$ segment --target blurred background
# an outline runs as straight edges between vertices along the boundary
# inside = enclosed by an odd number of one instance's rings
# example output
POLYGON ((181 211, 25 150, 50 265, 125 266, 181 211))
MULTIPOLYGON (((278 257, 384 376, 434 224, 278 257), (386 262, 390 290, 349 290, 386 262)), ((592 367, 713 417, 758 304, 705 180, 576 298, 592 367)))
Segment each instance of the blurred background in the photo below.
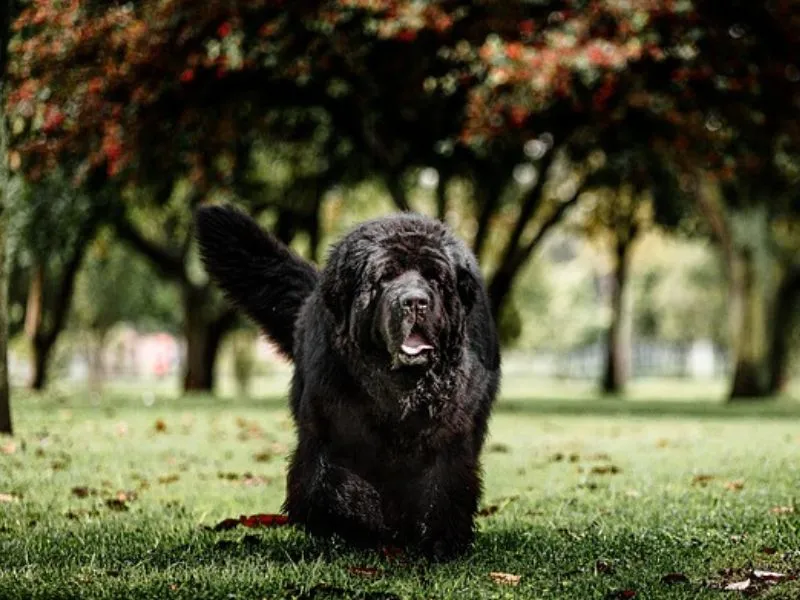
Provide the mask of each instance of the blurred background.
POLYGON ((528 395, 551 384, 621 395, 629 385, 699 389, 718 398, 756 400, 795 392, 800 349, 800 2, 790 0, 713 2, 709 0, 420 1, 416 0, 239 0, 195 2, 187 0, 10 0, 2 20, 2 146, 0 246, 6 253, 0 282, 9 292, 0 314, 6 321, 11 386, 68 389, 133 389, 145 394, 215 391, 220 394, 259 394, 285 386, 290 369, 247 321, 224 302, 201 268, 192 234, 192 209, 205 202, 226 202, 240 206, 304 256, 324 264, 326 246, 363 219, 400 210, 419 211, 443 220, 467 241, 481 261, 504 345, 506 389, 528 395))

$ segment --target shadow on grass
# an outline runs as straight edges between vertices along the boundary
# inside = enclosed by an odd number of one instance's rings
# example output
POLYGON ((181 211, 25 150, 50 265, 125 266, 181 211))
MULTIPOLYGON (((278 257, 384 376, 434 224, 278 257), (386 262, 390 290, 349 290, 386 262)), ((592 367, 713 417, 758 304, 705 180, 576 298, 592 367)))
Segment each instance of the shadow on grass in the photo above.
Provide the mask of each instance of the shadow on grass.
POLYGON ((495 411, 499 413, 564 416, 604 416, 625 418, 632 417, 650 418, 675 417, 726 419, 767 418, 771 419, 800 418, 800 402, 787 399, 779 399, 744 401, 732 403, 704 399, 690 400, 627 400, 623 398, 615 399, 567 400, 546 400, 517 397, 503 397, 497 403, 495 411))
MULTIPOLYGON (((495 408, 496 413, 561 416, 590 416, 658 418, 663 417, 677 417, 719 419, 765 418, 769 419, 800 418, 800 400, 789 398, 744 400, 732 403, 720 400, 711 400, 707 397, 671 399, 665 394, 665 399, 613 398, 558 398, 529 397, 513 394, 500 396, 495 408)), ((187 411, 197 410, 240 411, 288 410, 288 398, 286 394, 244 398, 220 398, 205 394, 196 394, 174 397, 114 392, 107 393, 100 399, 96 396, 72 392, 65 394, 52 393, 38 394, 20 391, 16 405, 43 409, 58 408, 89 412, 104 411, 110 415, 119 410, 150 408, 157 410, 165 409, 187 411)))

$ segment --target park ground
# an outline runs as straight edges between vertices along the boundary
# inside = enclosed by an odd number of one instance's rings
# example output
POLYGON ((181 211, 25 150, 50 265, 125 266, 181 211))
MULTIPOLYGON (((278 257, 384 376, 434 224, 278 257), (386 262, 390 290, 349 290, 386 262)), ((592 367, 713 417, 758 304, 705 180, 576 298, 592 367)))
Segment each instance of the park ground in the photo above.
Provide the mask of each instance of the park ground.
POLYGON ((18 394, 15 399, 16 437, 0 439, 0 598, 366 598, 552 598, 556 599, 657 598, 800 598, 800 508, 797 504, 800 479, 800 400, 788 398, 766 404, 727 406, 721 403, 722 386, 651 382, 634 385, 630 399, 597 400, 590 387, 510 379, 493 417, 485 458, 485 495, 473 554, 448 565, 431 565, 402 557, 350 551, 338 545, 315 542, 289 527, 214 529, 224 519, 279 511, 284 493, 285 458, 294 440, 285 400, 285 378, 279 377, 252 399, 198 397, 178 398, 143 390, 108 390, 101 395, 57 390, 41 396, 18 394))

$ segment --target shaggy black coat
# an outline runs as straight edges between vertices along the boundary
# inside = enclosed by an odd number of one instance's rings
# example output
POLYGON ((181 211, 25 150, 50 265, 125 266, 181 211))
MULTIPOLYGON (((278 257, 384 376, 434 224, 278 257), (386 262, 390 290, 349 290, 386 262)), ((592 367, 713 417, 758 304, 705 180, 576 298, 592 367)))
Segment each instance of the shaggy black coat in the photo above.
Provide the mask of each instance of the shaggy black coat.
POLYGON ((291 408, 298 432, 298 443, 290 462, 285 508, 291 520, 315 535, 337 534, 353 544, 365 546, 394 545, 444 560, 465 552, 471 545, 481 488, 479 457, 500 378, 499 346, 485 288, 475 257, 442 223, 418 215, 402 214, 367 222, 355 228, 331 249, 326 266, 321 272, 258 227, 250 218, 230 208, 206 207, 197 213, 197 232, 206 269, 232 300, 241 307, 296 365, 291 390, 291 408))

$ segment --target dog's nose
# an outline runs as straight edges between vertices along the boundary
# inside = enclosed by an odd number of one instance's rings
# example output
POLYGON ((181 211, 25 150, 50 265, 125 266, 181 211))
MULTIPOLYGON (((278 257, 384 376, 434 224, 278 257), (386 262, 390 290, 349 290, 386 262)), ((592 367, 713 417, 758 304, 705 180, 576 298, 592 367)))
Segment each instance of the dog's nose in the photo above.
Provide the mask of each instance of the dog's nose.
POLYGON ((400 298, 400 303, 406 313, 424 313, 427 309, 429 305, 429 296, 422 290, 416 289, 405 292, 400 298))

